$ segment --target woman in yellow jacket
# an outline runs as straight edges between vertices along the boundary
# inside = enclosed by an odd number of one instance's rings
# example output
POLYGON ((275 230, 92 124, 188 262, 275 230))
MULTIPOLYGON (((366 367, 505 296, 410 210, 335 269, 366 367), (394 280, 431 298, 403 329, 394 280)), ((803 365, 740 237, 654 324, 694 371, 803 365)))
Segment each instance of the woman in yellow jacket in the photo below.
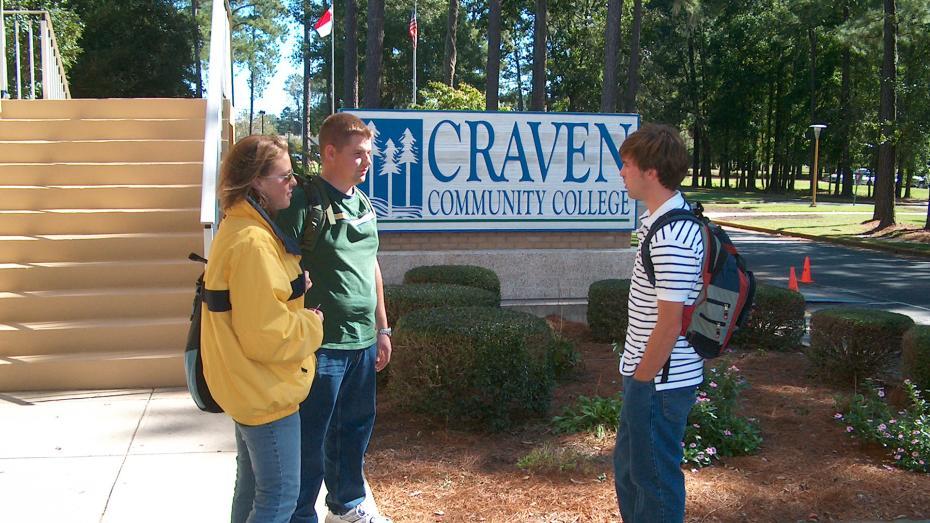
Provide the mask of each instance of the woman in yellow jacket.
POLYGON ((237 448, 237 474, 232 507, 232 522, 288 523, 297 504, 300 469, 300 429, 298 406, 307 397, 315 371, 315 353, 322 341, 322 313, 303 308, 303 296, 310 283, 300 267, 300 250, 296 242, 283 234, 270 218, 278 211, 288 207, 295 184, 286 145, 281 138, 257 135, 237 141, 224 160, 219 185, 219 200, 225 216, 214 239, 204 277, 206 294, 201 337, 204 374, 213 398, 234 419, 237 448))

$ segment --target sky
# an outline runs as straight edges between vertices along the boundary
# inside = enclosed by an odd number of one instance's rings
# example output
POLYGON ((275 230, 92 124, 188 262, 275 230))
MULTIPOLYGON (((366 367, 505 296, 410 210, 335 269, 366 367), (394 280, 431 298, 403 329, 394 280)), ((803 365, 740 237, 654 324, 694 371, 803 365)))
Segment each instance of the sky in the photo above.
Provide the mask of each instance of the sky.
MULTIPOLYGON (((281 59, 275 74, 271 79, 261 97, 255 100, 255 113, 263 109, 267 114, 279 114, 282 109, 290 103, 290 98, 285 89, 286 81, 289 75, 300 72, 297 65, 293 64, 290 58, 294 53, 294 49, 298 46, 302 31, 300 26, 292 23, 288 28, 288 34, 282 46, 280 54, 281 59)), ((248 70, 237 70, 234 81, 235 93, 234 107, 237 113, 248 109, 249 104, 248 93, 248 70)))

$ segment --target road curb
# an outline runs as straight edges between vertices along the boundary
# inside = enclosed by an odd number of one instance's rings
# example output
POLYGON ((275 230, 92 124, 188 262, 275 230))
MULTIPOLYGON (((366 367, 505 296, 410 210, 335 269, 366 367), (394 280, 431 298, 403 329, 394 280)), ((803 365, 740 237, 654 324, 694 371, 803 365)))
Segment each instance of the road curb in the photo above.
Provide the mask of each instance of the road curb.
POLYGON ((924 258, 930 258, 930 252, 909 249, 891 245, 872 244, 868 244, 849 239, 827 237, 801 233, 783 231, 715 219, 714 222, 722 226, 735 228, 758 232, 773 234, 784 236, 795 237, 852 247, 916 256, 924 258))

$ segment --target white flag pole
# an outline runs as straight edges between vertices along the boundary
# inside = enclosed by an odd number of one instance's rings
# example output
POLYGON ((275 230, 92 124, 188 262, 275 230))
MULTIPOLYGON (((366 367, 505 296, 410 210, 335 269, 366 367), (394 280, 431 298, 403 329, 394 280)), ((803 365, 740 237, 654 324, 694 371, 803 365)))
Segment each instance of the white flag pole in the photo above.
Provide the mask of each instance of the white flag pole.
POLYGON ((335 29, 335 1, 332 2, 331 7, 333 13, 331 23, 332 23, 331 38, 331 90, 330 94, 331 100, 331 114, 335 114, 335 97, 334 93, 335 87, 335 29))
MULTIPOLYGON (((413 37, 413 61, 412 84, 412 100, 414 106, 417 102, 417 42, 419 29, 417 20, 417 27, 416 36, 413 37)), ((415 0, 414 7, 414 20, 416 20, 416 12, 417 2, 415 0)))

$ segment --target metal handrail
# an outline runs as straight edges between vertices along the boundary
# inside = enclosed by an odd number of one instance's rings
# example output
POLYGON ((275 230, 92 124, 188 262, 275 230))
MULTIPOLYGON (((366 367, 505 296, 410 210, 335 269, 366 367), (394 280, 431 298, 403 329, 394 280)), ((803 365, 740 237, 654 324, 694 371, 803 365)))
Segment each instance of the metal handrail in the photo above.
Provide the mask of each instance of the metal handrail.
MULTIPOLYGON (((39 17, 40 41, 40 59, 42 99, 71 99, 70 89, 56 36, 54 30, 50 13, 45 10, 5 10, 0 6, 0 40, 0 97, 6 98, 10 96, 8 88, 9 80, 7 71, 6 30, 6 17, 14 17, 16 74, 16 97, 22 99, 22 75, 19 31, 20 17, 39 17)), ((30 97, 35 98, 35 56, 33 42, 32 22, 28 21, 27 29, 29 43, 28 49, 30 97)))
POLYGON ((223 135, 223 99, 231 99, 232 79, 231 28, 231 9, 227 0, 222 2, 214 1, 211 16, 210 52, 209 57, 203 164, 200 220, 204 230, 204 255, 208 256, 219 218, 219 212, 217 202, 217 177, 221 159, 223 135))

